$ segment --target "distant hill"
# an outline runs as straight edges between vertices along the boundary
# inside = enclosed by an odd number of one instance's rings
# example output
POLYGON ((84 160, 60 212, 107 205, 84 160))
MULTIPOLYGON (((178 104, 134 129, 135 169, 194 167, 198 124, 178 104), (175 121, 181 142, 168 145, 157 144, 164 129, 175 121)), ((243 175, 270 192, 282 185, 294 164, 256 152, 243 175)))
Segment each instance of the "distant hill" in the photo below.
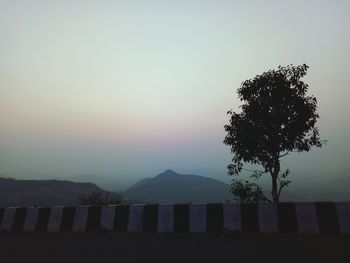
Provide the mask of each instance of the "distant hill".
POLYGON ((118 192, 126 188, 122 181, 119 177, 113 176, 94 175, 88 174, 82 174, 84 175, 79 175, 68 178, 66 178, 70 181, 75 182, 79 182, 83 183, 87 182, 92 183, 104 189, 109 191, 118 192))
POLYGON ((105 192, 104 190, 91 183, 79 183, 67 181, 51 180, 19 180, 4 178, 0 178, 0 207, 17 206, 31 206, 35 205, 42 206, 69 205, 79 205, 79 197, 83 194, 88 194, 92 192, 105 192))
MULTIPOLYGON (((281 197, 281 201, 294 202, 307 202, 330 201, 337 202, 350 201, 350 176, 345 172, 335 173, 323 174, 319 176, 298 175, 293 177, 293 173, 290 179, 291 179, 292 183, 282 191, 281 197)), ((258 183, 264 190, 267 197, 270 197, 271 185, 269 175, 257 181, 253 180, 251 181, 258 183)))
POLYGON ((153 203, 167 203, 196 202, 223 202, 227 200, 232 200, 232 196, 229 192, 229 185, 220 181, 211 178, 195 175, 187 175, 179 174, 171 170, 167 170, 153 178, 145 178, 129 188, 123 193, 125 199, 133 200, 138 202, 153 203))
POLYGON ((300 187, 300 191, 299 188, 300 196, 303 192, 304 196, 304 200, 321 201, 338 201, 336 202, 345 201, 350 201, 350 176, 338 176, 334 178, 326 178, 317 182, 311 183, 307 189, 304 185, 304 188, 300 187))

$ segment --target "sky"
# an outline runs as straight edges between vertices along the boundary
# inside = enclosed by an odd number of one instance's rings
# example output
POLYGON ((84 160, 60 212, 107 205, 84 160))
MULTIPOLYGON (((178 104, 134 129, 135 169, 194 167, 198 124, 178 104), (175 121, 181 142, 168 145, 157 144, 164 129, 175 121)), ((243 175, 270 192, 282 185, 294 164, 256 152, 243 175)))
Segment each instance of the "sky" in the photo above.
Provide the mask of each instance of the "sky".
POLYGON ((0 174, 20 178, 66 178, 77 175, 109 175, 126 182, 157 174, 169 168, 182 173, 195 173, 227 180, 226 167, 232 157, 229 148, 222 143, 225 136, 224 126, 228 121, 227 111, 231 109, 238 111, 240 103, 235 93, 241 82, 280 65, 307 63, 310 67, 304 80, 310 85, 309 93, 318 98, 320 138, 329 140, 325 147, 301 154, 294 154, 283 160, 283 167, 288 168, 297 176, 350 176, 348 172, 350 141, 349 101, 350 62, 350 1, 227 1, 221 0, 151 1, 36 1, 0 0, 0 174))

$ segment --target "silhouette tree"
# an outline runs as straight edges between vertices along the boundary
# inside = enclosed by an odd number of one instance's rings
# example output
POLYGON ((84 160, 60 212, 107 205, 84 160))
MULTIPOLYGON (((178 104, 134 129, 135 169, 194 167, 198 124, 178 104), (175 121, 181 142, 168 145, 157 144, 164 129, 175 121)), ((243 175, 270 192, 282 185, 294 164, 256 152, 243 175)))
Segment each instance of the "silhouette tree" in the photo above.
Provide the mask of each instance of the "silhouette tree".
MULTIPOLYGON (((240 113, 236 113, 231 110, 226 113, 230 116, 229 124, 224 126, 227 135, 224 140, 224 144, 229 145, 233 154, 232 163, 227 166, 229 175, 238 176, 242 170, 248 170, 252 172, 251 177, 258 179, 265 174, 270 174, 272 179, 272 202, 279 202, 282 189, 289 185, 292 181, 288 180, 289 170, 281 172, 280 159, 292 152, 298 152, 309 151, 313 146, 320 147, 327 141, 319 139, 319 131, 315 124, 319 116, 316 111, 317 101, 314 96, 307 96, 308 85, 300 79, 306 75, 308 66, 305 64, 298 66, 289 65, 285 67, 280 66, 276 69, 268 71, 251 79, 244 81, 237 91, 239 99, 243 102, 240 113), (262 170, 244 169, 244 163, 263 166, 262 170)), ((250 201, 255 199, 245 197, 250 192, 254 194, 260 193, 259 200, 269 200, 262 195, 261 187, 255 189, 251 183, 247 182, 243 183, 233 179, 231 192, 250 201)))

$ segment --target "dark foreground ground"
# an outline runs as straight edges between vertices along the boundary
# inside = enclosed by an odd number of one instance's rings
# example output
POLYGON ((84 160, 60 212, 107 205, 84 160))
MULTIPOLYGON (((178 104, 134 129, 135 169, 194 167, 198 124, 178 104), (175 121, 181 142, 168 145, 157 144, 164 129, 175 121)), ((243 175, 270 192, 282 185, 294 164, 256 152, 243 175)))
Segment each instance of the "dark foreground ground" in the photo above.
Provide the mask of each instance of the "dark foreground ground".
POLYGON ((253 235, 195 235, 173 234, 169 235, 125 234, 94 234, 90 233, 76 234, 69 233, 63 234, 22 234, 0 233, 0 263, 6 263, 33 262, 37 263, 60 262, 101 262, 105 263, 112 262, 144 262, 161 263, 174 262, 180 263, 187 262, 277 262, 281 263, 296 262, 350 262, 350 237, 314 236, 275 236, 253 235))

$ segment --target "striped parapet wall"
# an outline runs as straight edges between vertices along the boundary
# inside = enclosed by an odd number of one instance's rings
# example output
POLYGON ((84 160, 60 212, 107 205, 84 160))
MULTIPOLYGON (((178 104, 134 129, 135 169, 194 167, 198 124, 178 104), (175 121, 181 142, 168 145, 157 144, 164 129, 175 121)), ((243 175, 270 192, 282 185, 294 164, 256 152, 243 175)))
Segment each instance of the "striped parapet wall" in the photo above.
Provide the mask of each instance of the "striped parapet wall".
POLYGON ((160 233, 173 232, 186 232, 195 233, 212 232, 235 231, 253 233, 283 233, 306 234, 350 234, 350 203, 315 202, 317 203, 283 203, 275 204, 271 203, 253 204, 172 204, 150 205, 120 205, 99 207, 95 206, 59 207, 0 208, 0 217, 1 231, 14 232, 80 232, 103 231, 126 232, 156 232, 160 233))

